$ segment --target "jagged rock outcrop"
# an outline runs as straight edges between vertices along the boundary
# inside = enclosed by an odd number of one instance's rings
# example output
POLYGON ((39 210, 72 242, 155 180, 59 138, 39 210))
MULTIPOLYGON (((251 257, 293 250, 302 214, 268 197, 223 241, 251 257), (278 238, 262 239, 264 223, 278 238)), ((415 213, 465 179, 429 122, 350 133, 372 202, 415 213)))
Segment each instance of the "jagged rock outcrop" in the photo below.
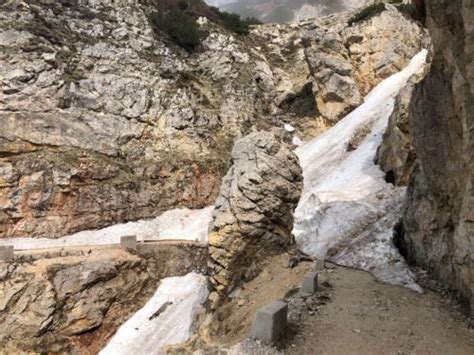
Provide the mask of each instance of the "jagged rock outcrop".
POLYGON ((235 139, 256 129, 269 130, 287 123, 293 124, 301 137, 313 136, 338 120, 359 101, 366 91, 391 72, 400 68, 422 46, 423 30, 392 8, 373 18, 348 27, 349 13, 296 24, 259 26, 246 38, 241 38, 208 21, 201 22, 209 34, 197 52, 190 54, 170 43, 164 36, 155 34, 147 21, 153 2, 144 1, 80 0, 76 2, 40 0, 12 1, 0 5, 0 127, 0 237, 57 237, 85 229, 94 229, 121 222, 156 216, 162 211, 177 207, 199 208, 212 204, 217 196, 223 173, 228 170, 230 152, 235 139))
POLYGON ((242 280, 251 279, 261 262, 267 257, 287 250, 294 242, 291 232, 293 227, 293 213, 299 200, 303 185, 302 171, 297 157, 288 144, 282 141, 271 132, 255 132, 237 141, 232 152, 232 166, 223 180, 210 228, 209 241, 210 256, 213 266, 213 275, 211 279, 218 294, 214 293, 214 301, 218 295, 224 295, 242 280))
POLYGON ((415 21, 410 20, 393 6, 387 5, 385 11, 366 20, 348 25, 354 13, 345 13, 293 24, 277 24, 258 27, 252 32, 267 57, 274 72, 274 85, 278 95, 275 99, 275 104, 293 117, 293 123, 303 137, 313 136, 336 123, 349 112, 362 103, 363 97, 379 82, 402 69, 418 51, 429 46, 429 37, 426 31, 415 21))
POLYGON ((207 250, 203 247, 182 244, 178 246, 157 244, 149 246, 148 251, 133 253, 116 248, 107 247, 107 252, 100 248, 90 249, 80 248, 28 255, 27 253, 10 263, 0 262, 0 346, 5 353, 41 352, 96 354, 124 321, 145 304, 148 299, 155 291, 160 279, 171 276, 181 276, 193 271, 205 272, 207 263, 207 250))
POLYGON ((434 50, 430 73, 414 90, 410 108, 410 128, 417 157, 417 163, 408 192, 407 210, 404 218, 405 240, 408 257, 414 262, 428 269, 450 286, 459 290, 464 297, 471 301, 471 310, 474 306, 474 104, 474 5, 473 1, 455 0, 442 0, 438 1, 425 1, 428 27, 432 35, 434 50))
POLYGON ((384 134, 382 145, 377 149, 376 162, 386 174, 386 181, 397 186, 407 186, 411 178, 416 159, 416 153, 413 146, 413 140, 409 126, 409 110, 411 99, 415 84, 420 81, 423 77, 413 77, 400 92, 395 99, 394 109, 389 119, 387 130, 384 134))

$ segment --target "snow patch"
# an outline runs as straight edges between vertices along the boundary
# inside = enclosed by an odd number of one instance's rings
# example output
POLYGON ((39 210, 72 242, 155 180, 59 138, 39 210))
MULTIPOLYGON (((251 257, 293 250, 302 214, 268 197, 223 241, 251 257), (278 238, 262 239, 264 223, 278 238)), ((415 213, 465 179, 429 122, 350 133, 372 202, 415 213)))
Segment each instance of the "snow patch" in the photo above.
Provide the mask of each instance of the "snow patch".
POLYGON ((316 257, 325 257, 339 264, 371 271, 378 280, 393 284, 406 286, 418 291, 421 291, 408 267, 392 242, 392 228, 401 214, 401 201, 405 189, 386 183, 383 172, 374 163, 375 152, 382 142, 382 137, 387 127, 389 117, 393 111, 395 97, 412 75, 420 71, 425 66, 427 51, 423 50, 415 56, 405 69, 382 82, 367 96, 364 103, 333 127, 311 141, 304 144, 296 151, 303 169, 304 181, 304 190, 295 214, 295 225, 293 231, 300 249, 304 252, 316 257), (355 135, 360 138, 357 146, 349 148, 349 143, 355 135))
POLYGON ((98 230, 91 230, 83 231, 70 235, 56 239, 42 238, 12 238, 0 239, 0 245, 14 245, 15 250, 23 250, 40 249, 62 247, 104 245, 120 243, 120 238, 123 236, 136 235, 139 241, 180 240, 190 241, 207 242, 208 225, 212 219, 213 206, 198 210, 182 209, 175 209, 167 211, 153 219, 142 220, 115 225, 98 230))
POLYGON ((193 332, 193 324, 197 315, 208 296, 207 278, 202 275, 192 273, 182 277, 174 277, 161 280, 158 289, 144 307, 137 312, 126 322, 121 326, 103 350, 98 354, 103 355, 127 355, 131 354, 138 355, 156 354, 164 346, 182 343, 188 340, 193 332))
POLYGON ((294 136, 292 140, 293 145, 297 146, 295 147, 300 147, 303 143, 301 139, 297 136, 294 136))
POLYGON ((284 127, 284 129, 288 132, 293 133, 291 132, 295 132, 295 128, 293 126, 289 124, 285 124, 284 127))

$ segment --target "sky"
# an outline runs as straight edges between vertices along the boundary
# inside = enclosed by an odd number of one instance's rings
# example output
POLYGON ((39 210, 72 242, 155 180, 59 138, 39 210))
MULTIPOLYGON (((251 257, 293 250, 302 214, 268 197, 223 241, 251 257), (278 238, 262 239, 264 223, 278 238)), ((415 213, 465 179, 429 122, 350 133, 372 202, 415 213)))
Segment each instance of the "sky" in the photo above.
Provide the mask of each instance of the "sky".
POLYGON ((370 0, 204 0, 210 5, 217 6, 223 10, 231 12, 235 12, 243 16, 257 17, 264 22, 287 22, 303 20, 309 18, 323 16, 361 6, 365 5, 370 0))

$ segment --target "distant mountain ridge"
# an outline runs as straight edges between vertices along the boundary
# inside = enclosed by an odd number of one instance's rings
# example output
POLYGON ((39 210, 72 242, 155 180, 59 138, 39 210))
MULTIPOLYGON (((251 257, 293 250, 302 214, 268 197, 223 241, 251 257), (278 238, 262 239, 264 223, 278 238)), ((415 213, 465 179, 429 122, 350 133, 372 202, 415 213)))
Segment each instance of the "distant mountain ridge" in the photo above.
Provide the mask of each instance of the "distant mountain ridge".
POLYGON ((366 5, 371 0, 205 0, 209 5, 216 6, 226 11, 238 13, 243 16, 256 17, 265 22, 287 22, 303 20, 309 18, 324 16, 366 5))

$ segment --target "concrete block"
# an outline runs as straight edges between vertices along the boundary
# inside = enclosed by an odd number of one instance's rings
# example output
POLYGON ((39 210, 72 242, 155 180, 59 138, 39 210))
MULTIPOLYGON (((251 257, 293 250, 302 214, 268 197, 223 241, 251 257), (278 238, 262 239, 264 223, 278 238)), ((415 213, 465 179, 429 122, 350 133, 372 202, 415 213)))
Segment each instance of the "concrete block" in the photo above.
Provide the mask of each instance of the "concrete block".
POLYGON ((318 258, 316 262, 315 270, 317 271, 324 270, 325 266, 325 258, 318 258))
POLYGON ((307 273, 306 275, 303 282, 301 289, 302 292, 313 294, 318 290, 318 273, 314 271, 307 273))
POLYGON ((14 256, 14 246, 10 245, 6 245, 8 246, 0 246, 0 261, 9 261, 13 260, 14 256))
POLYGON ((122 248, 131 249, 137 249, 137 237, 135 236, 122 236, 120 240, 120 244, 122 248))
POLYGON ((258 339, 268 344, 273 344, 280 337, 287 327, 287 323, 288 305, 284 302, 280 301, 276 301, 265 306, 258 311, 250 332, 250 337, 254 339, 258 339))

